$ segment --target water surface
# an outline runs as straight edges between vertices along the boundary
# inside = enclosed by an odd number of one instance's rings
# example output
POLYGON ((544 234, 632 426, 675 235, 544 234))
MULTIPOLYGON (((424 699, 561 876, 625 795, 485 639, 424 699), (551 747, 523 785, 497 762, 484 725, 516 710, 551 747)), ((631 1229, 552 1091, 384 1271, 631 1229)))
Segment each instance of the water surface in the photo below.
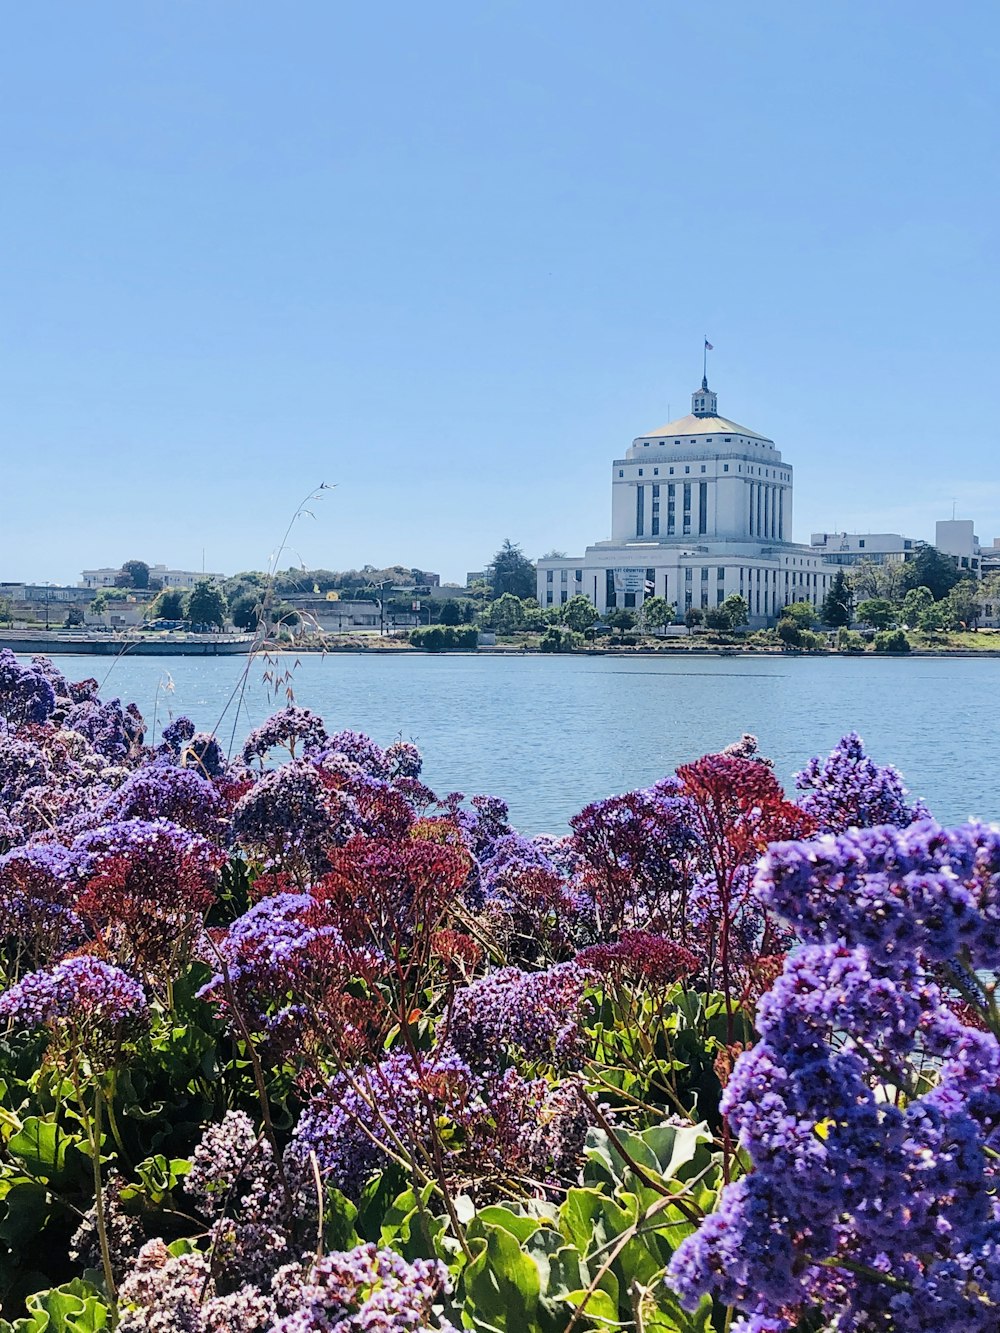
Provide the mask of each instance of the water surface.
MULTIPOLYGON (((186 713, 202 730, 216 727, 227 747, 285 701, 284 686, 262 678, 290 669, 295 701, 323 715, 330 729, 362 729, 383 745, 400 736, 418 743, 425 756, 425 778, 437 791, 493 792, 508 801, 515 824, 525 832, 561 831, 572 814, 593 799, 648 783, 691 759, 753 731, 785 784, 812 754, 828 751, 846 730, 858 729, 876 759, 894 763, 941 819, 1000 818, 1000 785, 994 748, 995 707, 1000 696, 1000 659, 672 658, 338 654, 253 662, 237 717, 235 703, 223 714, 246 663, 235 658, 126 658, 113 664, 103 694, 136 701, 158 734, 170 717, 186 713)), ((72 678, 109 673, 107 658, 59 656, 57 665, 72 678)))

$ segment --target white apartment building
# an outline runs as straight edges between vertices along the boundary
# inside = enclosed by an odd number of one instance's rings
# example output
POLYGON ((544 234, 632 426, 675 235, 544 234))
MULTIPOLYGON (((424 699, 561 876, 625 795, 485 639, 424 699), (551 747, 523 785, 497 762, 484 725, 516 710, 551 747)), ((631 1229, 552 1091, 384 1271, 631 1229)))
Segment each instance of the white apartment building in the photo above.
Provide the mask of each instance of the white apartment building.
POLYGON ((953 520, 937 521, 935 533, 935 545, 941 551, 953 557, 961 570, 971 572, 978 578, 981 574, 982 553, 979 538, 975 535, 973 520, 953 520))
MULTIPOLYGON (((206 579, 212 582, 221 582, 227 577, 222 573, 169 569, 163 564, 150 566, 150 582, 159 582, 165 588, 191 590, 199 580, 206 579)), ((104 567, 99 569, 87 570, 82 571, 79 587, 97 589, 114 587, 121 570, 117 568, 104 567)))
POLYGON ((877 564, 887 564, 902 563, 921 547, 925 545, 923 541, 892 533, 813 533, 810 540, 813 550, 825 557, 829 564, 847 566, 867 561, 877 564))
POLYGON ((676 604, 679 616, 692 607, 707 609, 738 593, 746 599, 754 627, 773 623, 782 607, 798 600, 821 604, 834 573, 822 553, 792 541, 792 470, 770 439, 719 415, 717 397, 704 378, 692 397, 692 413, 635 438, 624 456, 612 464, 612 539, 595 543, 581 557, 541 559, 537 565, 538 600, 542 606, 557 605, 582 592, 603 613, 616 606, 639 609, 645 596, 659 595, 676 604))

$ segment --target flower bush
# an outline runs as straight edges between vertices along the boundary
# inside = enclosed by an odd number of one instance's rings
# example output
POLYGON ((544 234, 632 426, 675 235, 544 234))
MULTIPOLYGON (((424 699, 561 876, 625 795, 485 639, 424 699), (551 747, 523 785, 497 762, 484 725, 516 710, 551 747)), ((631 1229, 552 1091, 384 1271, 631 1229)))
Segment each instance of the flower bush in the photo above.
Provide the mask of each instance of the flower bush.
POLYGON ((290 704, 252 733, 235 756, 181 717, 150 738, 135 706, 101 698, 94 681, 71 682, 49 662, 0 658, 0 1332, 296 1333, 418 1329, 491 1333, 847 1333, 1000 1328, 1000 1016, 994 986, 1000 954, 1000 833, 981 823, 943 829, 853 734, 803 769, 790 796, 749 736, 642 789, 589 804, 563 836, 521 837, 498 797, 431 791, 410 741, 381 746, 290 704))

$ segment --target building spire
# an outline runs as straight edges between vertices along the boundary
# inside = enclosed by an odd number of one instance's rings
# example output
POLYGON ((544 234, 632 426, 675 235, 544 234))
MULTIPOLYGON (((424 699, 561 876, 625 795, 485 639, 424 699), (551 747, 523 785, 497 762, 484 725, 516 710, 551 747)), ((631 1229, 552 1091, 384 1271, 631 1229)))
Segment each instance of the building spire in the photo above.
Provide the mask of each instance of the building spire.
POLYGON ((703 351, 703 375, 700 388, 692 394, 692 415, 699 417, 717 416, 717 395, 709 390, 707 375, 707 356, 708 352, 715 349, 706 336, 704 340, 703 351))

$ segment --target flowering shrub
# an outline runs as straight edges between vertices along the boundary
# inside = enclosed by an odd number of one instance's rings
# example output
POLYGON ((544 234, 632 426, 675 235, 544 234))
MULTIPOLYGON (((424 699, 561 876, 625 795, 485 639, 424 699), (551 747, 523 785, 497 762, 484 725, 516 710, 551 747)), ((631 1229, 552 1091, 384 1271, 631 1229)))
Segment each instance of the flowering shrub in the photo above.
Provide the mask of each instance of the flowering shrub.
POLYGON ((421 782, 421 755, 409 741, 382 747, 291 705, 257 728, 235 758, 181 717, 148 742, 139 712, 37 659, 28 666, 0 651, 0 1269, 1 1333, 66 1329, 240 1333, 462 1328, 524 1333, 819 1333, 995 1330, 999 1325, 1000 1015, 993 986, 1000 957, 1000 833, 985 824, 942 829, 852 734, 803 769, 792 800, 750 736, 643 789, 591 803, 563 836, 521 837, 499 798, 436 793, 421 782))

